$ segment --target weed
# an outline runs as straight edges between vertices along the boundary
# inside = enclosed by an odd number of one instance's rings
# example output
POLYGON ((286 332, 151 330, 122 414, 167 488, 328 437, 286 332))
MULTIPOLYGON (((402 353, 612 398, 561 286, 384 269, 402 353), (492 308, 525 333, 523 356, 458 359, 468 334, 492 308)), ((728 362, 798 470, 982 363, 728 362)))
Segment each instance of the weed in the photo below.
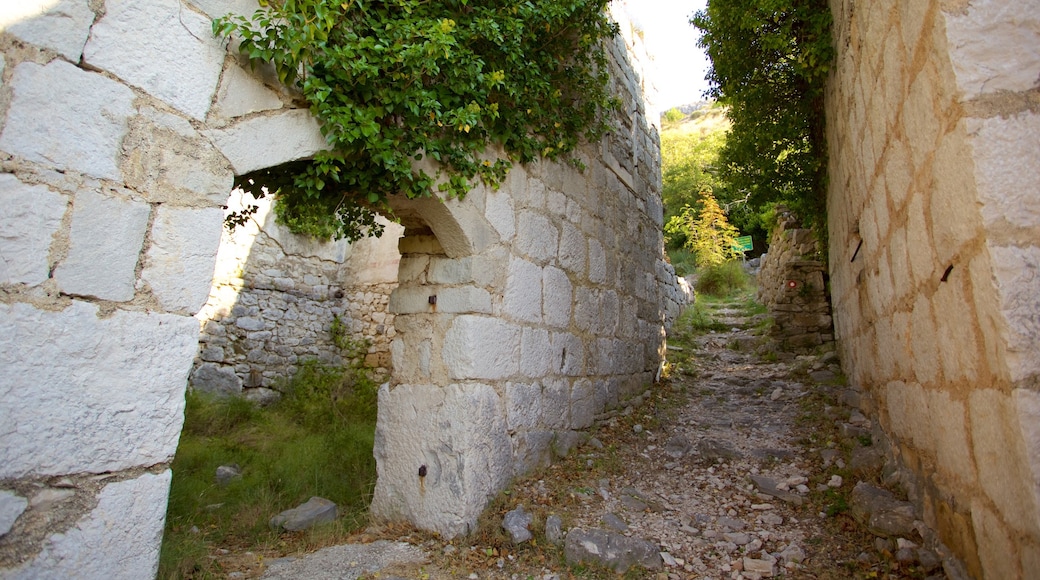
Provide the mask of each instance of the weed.
POLYGON ((740 262, 734 260, 715 266, 711 266, 700 269, 695 288, 698 294, 705 294, 718 297, 730 296, 748 287, 749 283, 749 278, 740 262))

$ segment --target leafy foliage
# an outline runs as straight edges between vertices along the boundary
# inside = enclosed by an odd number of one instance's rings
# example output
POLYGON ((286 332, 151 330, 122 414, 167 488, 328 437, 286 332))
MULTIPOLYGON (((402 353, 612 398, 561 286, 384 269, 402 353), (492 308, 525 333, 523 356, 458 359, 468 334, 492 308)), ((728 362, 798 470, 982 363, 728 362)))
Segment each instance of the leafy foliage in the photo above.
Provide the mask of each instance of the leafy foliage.
POLYGON ((833 55, 831 43, 831 16, 826 0, 709 0, 707 8, 697 13, 691 22, 703 32, 699 44, 706 49, 713 64, 707 78, 711 84, 708 94, 728 106, 732 129, 720 155, 721 177, 732 190, 729 197, 744 196, 752 207, 760 208, 770 201, 784 201, 810 226, 825 225, 826 151, 823 98, 824 85, 833 55))
MULTIPOLYGON (((698 201, 700 191, 718 188, 721 184, 717 176, 718 154, 726 140, 726 130, 724 126, 715 126, 701 131, 663 130, 661 136, 662 168, 662 197, 665 207, 665 217, 666 221, 682 212, 685 207, 694 205, 698 201)), ((669 240, 672 247, 681 247, 685 245, 686 239, 684 232, 671 232, 669 240)))
POLYGON ((585 138, 596 141, 608 128, 608 114, 618 103, 608 92, 609 66, 604 43, 618 32, 605 13, 607 0, 489 0, 471 3, 467 0, 272 0, 250 18, 229 15, 213 21, 214 34, 241 38, 240 50, 252 60, 272 63, 281 81, 301 89, 331 148, 308 161, 249 176, 247 184, 255 195, 267 190, 278 195, 280 219, 295 230, 318 236, 355 239, 379 229, 374 220, 375 211, 386 211, 388 195, 426 196, 438 191, 448 196, 464 196, 476 178, 495 187, 514 163, 565 157, 585 138))
POLYGON ((730 224, 709 187, 701 190, 700 199, 701 208, 698 212, 694 207, 687 205, 680 214, 671 218, 665 225, 665 231, 669 236, 682 235, 686 237, 686 246, 695 252, 697 267, 717 266, 741 254, 736 248, 739 231, 730 224))

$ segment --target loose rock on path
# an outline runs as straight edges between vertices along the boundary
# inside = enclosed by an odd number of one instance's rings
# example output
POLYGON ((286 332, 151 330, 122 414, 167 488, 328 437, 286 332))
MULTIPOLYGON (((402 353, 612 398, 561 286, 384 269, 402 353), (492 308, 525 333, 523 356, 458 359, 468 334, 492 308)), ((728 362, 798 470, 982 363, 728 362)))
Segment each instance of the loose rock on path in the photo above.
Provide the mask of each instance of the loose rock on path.
POLYGON ((388 539, 408 542, 426 551, 427 562, 384 569, 378 577, 549 579, 579 577, 612 577, 627 570, 630 577, 662 579, 857 578, 944 578, 938 555, 923 548, 905 504, 895 501, 905 526, 879 538, 853 519, 848 502, 858 483, 857 495, 877 497, 862 486, 874 486, 880 455, 869 447, 869 431, 857 411, 827 404, 844 388, 834 353, 800 356, 769 351, 768 341, 747 329, 752 323, 737 304, 714 306, 714 317, 731 330, 670 339, 671 377, 639 398, 647 402, 605 414, 584 444, 536 477, 520 481, 491 504, 476 535, 447 542, 424 532, 398 527, 372 528, 358 540, 388 539), (874 462, 854 474, 846 464, 857 454, 874 462), (529 516, 534 539, 527 541, 515 525, 529 516), (508 533, 502 528, 504 516, 511 512, 508 533))

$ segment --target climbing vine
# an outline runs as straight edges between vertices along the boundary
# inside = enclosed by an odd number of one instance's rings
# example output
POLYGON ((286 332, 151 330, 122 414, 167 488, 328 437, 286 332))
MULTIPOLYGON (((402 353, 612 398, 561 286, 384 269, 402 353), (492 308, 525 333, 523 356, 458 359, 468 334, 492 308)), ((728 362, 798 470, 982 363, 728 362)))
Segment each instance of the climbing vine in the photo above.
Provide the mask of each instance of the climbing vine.
POLYGON ((374 215, 387 209, 388 196, 465 195, 477 179, 496 188, 514 162, 566 158, 583 139, 596 140, 608 130, 609 113, 618 103, 608 92, 609 64, 604 42, 618 33, 606 14, 607 0, 284 0, 261 2, 263 8, 250 17, 228 15, 213 21, 215 35, 240 38, 240 51, 254 61, 271 63, 283 83, 300 89, 331 147, 310 159, 248 176, 238 184, 259 197, 265 188, 276 196, 278 218, 296 232, 324 238, 355 239, 380 230, 374 215))
POLYGON ((826 0, 709 0, 706 9, 697 13, 691 22, 703 32, 699 44, 706 49, 711 61, 709 96, 728 106, 732 127, 720 155, 720 176, 730 189, 726 197, 730 199, 746 199, 753 206, 759 207, 781 200, 797 213, 808 226, 826 226, 825 209, 827 155, 824 116, 824 86, 834 54, 831 37, 831 14, 826 0))

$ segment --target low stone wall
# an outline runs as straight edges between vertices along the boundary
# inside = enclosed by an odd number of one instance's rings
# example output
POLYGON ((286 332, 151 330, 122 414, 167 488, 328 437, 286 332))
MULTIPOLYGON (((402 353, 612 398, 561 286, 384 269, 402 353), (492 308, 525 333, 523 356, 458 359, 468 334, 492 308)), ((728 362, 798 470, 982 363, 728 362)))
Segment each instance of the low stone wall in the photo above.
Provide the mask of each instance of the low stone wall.
POLYGON ((812 258, 819 255, 816 239, 812 231, 799 226, 796 218, 784 210, 780 210, 768 251, 761 259, 761 267, 758 276, 758 300, 766 306, 773 318, 772 336, 786 350, 795 351, 812 349, 834 341, 830 302, 824 276, 827 268, 823 262, 812 258))
POLYGON ((380 239, 365 238, 352 245, 345 242, 319 242, 293 234, 275 222, 270 200, 255 200, 237 189, 232 194, 227 211, 236 211, 244 205, 243 197, 260 208, 245 225, 223 233, 209 300, 196 316, 201 325, 200 347, 189 385, 203 391, 242 395, 263 401, 277 395, 270 389, 295 372, 302 361, 313 360, 332 365, 343 365, 345 353, 333 337, 369 344, 362 353, 365 362, 382 378, 390 377, 390 341, 394 338, 393 315, 387 312, 390 292, 396 287, 400 255, 396 246, 403 230, 399 225, 385 222, 385 233, 380 239))

